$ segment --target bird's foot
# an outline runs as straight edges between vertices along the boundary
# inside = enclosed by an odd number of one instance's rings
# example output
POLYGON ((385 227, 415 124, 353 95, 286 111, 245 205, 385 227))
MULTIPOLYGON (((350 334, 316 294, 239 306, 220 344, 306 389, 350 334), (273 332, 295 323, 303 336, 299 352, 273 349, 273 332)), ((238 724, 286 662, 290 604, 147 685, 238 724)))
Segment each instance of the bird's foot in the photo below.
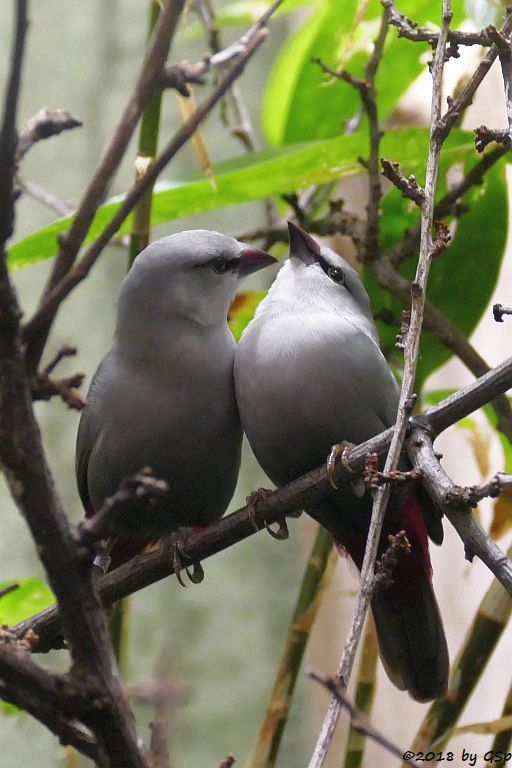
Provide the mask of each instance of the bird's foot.
POLYGON ((278 526, 278 530, 274 530, 271 528, 269 523, 265 522, 265 528, 270 535, 274 538, 278 540, 285 540, 289 538, 289 530, 285 519, 284 517, 279 520, 275 522, 278 526))
POLYGON ((193 562, 191 568, 187 565, 183 565, 182 558, 188 557, 185 549, 187 536, 191 531, 195 530, 195 528, 182 527, 170 534, 164 541, 164 546, 168 547, 168 551, 170 556, 174 572, 179 583, 183 587, 187 587, 181 576, 181 571, 184 570, 192 584, 200 584, 204 579, 204 570, 200 562, 193 562))
POLYGON ((340 461, 345 469, 352 475, 356 474, 349 462, 348 457, 350 452, 355 446, 354 444, 347 441, 341 441, 343 442, 333 445, 332 447, 326 463, 327 477, 329 483, 334 490, 339 490, 333 478, 336 467, 336 463, 340 461))
MULTIPOLYGON (((255 506, 259 501, 264 499, 274 492, 271 489, 259 488, 251 493, 246 499, 246 504, 248 508, 249 516, 250 521, 256 531, 260 530, 255 517, 255 506)), ((278 529, 274 531, 270 526, 270 524, 263 520, 264 526, 268 533, 274 538, 281 540, 289 539, 289 532, 285 517, 277 521, 278 529)))

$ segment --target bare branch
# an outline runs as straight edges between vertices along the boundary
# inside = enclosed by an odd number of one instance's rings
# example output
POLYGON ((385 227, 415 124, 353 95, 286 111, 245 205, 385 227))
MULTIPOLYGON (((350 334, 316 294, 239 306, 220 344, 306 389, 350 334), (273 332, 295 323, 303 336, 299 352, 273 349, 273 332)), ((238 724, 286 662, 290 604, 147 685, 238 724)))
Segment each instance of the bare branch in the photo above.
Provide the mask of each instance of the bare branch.
MULTIPOLYGON (((381 4, 388 9, 390 16, 390 23, 397 28, 399 37, 403 37, 414 42, 425 42, 435 49, 439 41, 439 33, 419 26, 418 24, 399 12, 393 0, 381 0, 381 4)), ((488 47, 497 42, 501 33, 492 25, 488 25, 487 27, 477 32, 463 32, 456 30, 450 30, 448 36, 448 42, 454 46, 463 45, 470 46, 477 45, 488 47)))
POLYGON ((0 257, 3 262, 5 244, 12 233, 14 218, 14 195, 13 182, 16 163, 15 156, 17 141, 16 122, 19 92, 26 34, 28 25, 26 0, 18 0, 17 7, 15 33, 9 76, 6 93, 2 125, 0 131, 0 167, 2 171, 0 175, 0 257))
POLYGON ((421 206, 425 197, 425 192, 418 184, 415 176, 411 175, 406 178, 401 171, 398 162, 392 161, 385 158, 381 158, 382 174, 398 188, 403 197, 412 200, 416 205, 421 206))
MULTIPOLYGON (((460 491, 445 473, 436 457, 431 441, 426 432, 417 427, 412 432, 408 445, 408 452, 415 468, 421 468, 423 475, 423 482, 433 500, 444 513, 454 527, 464 543, 467 559, 472 560, 475 554, 482 560, 501 583, 512 585, 512 563, 497 545, 486 533, 471 513, 471 506, 460 491)), ((509 586, 508 591, 512 594, 509 586)))
MULTIPOLYGON (((490 370, 486 362, 470 343, 462 332, 454 326, 446 316, 430 302, 426 299, 424 309, 424 328, 434 333, 439 340, 458 357, 475 376, 479 377, 490 370)), ((370 265, 370 269, 379 283, 407 305, 411 303, 411 284, 394 269, 387 258, 384 256, 370 265)), ((512 442, 512 412, 510 404, 505 396, 501 395, 492 401, 492 406, 496 413, 498 418, 497 428, 505 434, 512 442)))
POLYGON ((512 315, 512 308, 505 307, 499 303, 493 305, 493 314, 495 322, 503 322, 503 315, 512 315))
POLYGON ((146 499, 150 507, 159 498, 164 498, 169 492, 169 487, 166 482, 153 476, 150 468, 142 468, 138 473, 124 479, 115 494, 104 501, 100 509, 93 516, 82 521, 78 527, 78 536, 83 546, 89 549, 97 541, 108 536, 111 532, 111 526, 116 516, 122 514, 125 508, 132 506, 134 500, 140 501, 146 499))
MULTIPOLYGON (((418 358, 428 274, 433 255, 434 245, 432 241, 433 214, 440 153, 443 138, 438 129, 441 113, 442 79, 449 26, 452 17, 449 0, 443 0, 442 27, 431 70, 433 83, 432 92, 432 119, 425 185, 425 196, 421 205, 421 238, 419 259, 412 294, 410 327, 405 341, 405 361, 396 422, 384 468, 384 473, 389 473, 396 468, 401 454, 409 419, 411 401, 418 358)), ((378 545, 390 491, 389 484, 381 486, 375 493, 371 519, 361 573, 361 588, 359 592, 356 610, 343 652, 337 678, 345 689, 349 680, 371 599, 378 545)), ((333 737, 340 710, 340 701, 332 696, 317 742, 314 753, 309 764, 309 768, 320 768, 324 762, 333 737)))
POLYGON ((117 211, 95 241, 86 251, 78 263, 71 269, 47 292, 38 309, 25 327, 24 337, 27 342, 45 336, 48 324, 53 318, 61 302, 87 275, 104 248, 115 234, 142 195, 151 187, 161 171, 184 145, 234 81, 240 76, 246 64, 267 36, 267 30, 255 24, 255 32, 248 40, 239 56, 221 79, 215 88, 200 104, 188 120, 184 123, 148 170, 134 185, 117 211))
MULTIPOLYGON (((207 527, 202 533, 192 532, 187 535, 184 542, 183 566, 206 559, 254 534, 254 521, 262 528, 321 500, 331 494, 331 486, 325 464, 293 482, 259 499, 251 508, 247 506, 225 517, 217 523, 207 527)), ((451 425, 481 407, 497 394, 512 388, 512 357, 487 374, 411 420, 413 427, 417 422, 423 430, 427 424, 432 434, 437 436, 451 425)), ((101 579, 98 586, 103 604, 108 605, 173 573, 173 565, 164 547, 162 550, 135 557, 101 579)), ((331 477, 337 485, 354 480, 354 474, 362 474, 365 470, 368 454, 377 453, 381 459, 386 455, 393 432, 391 428, 351 450, 348 456, 348 466, 342 462, 336 463, 331 477)), ((39 638, 34 650, 45 651, 52 647, 60 631, 60 618, 55 608, 50 608, 16 625, 13 630, 19 639, 31 629, 39 638)), ((504 587, 512 594, 512 579, 502 581, 504 587)), ((501 563, 502 555, 501 550, 495 564, 501 563)))
POLYGON ((319 683, 327 689, 336 699, 342 708, 344 708, 349 712, 351 720, 351 727, 356 731, 364 735, 374 741, 381 746, 389 753, 401 760, 412 768, 421 768, 418 763, 406 757, 407 752, 399 748, 383 734, 371 725, 365 715, 354 706, 345 695, 343 687, 333 679, 329 678, 324 678, 311 671, 308 676, 313 680, 319 683))
MULTIPOLYGON (((101 158, 98 166, 83 196, 70 228, 60 239, 60 248, 41 302, 44 306, 46 297, 62 279, 71 268, 88 231, 97 209, 104 199, 111 181, 123 157, 138 120, 154 90, 158 87, 161 74, 184 4, 184 0, 167 0, 160 17, 145 58, 136 84, 112 137, 101 158)), ((47 311, 36 333, 26 334, 27 350, 26 355, 30 372, 34 373, 39 363, 53 320, 58 305, 47 311)))
POLYGON ((31 181, 21 178, 19 174, 16 175, 16 183, 20 190, 38 202, 49 208, 56 213, 60 217, 70 216, 74 211, 74 207, 69 203, 60 199, 57 196, 31 181))
POLYGON ((17 145, 16 156, 16 161, 19 162, 34 144, 37 142, 59 134, 64 131, 83 126, 82 122, 68 112, 61 110, 53 110, 43 107, 40 111, 31 117, 25 124, 20 132, 17 145))

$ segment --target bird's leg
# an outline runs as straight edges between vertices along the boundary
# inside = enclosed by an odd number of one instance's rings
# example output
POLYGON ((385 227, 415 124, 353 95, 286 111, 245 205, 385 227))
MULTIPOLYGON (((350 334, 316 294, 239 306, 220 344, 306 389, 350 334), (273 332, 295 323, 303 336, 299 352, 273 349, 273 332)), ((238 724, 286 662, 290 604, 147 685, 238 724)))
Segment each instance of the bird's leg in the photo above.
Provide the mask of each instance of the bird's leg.
POLYGON ((183 569, 192 583, 197 584, 202 582, 204 578, 204 570, 199 562, 192 563, 192 571, 190 571, 188 566, 184 566, 182 562, 182 558, 187 556, 185 549, 187 535, 192 530, 197 530, 197 527, 192 528, 182 527, 172 533, 164 539, 164 546, 168 548, 168 552, 170 556, 174 572, 180 585, 185 588, 186 586, 180 574, 183 569))
MULTIPOLYGON (((260 530, 255 518, 255 507, 258 502, 274 492, 271 489, 259 488, 251 493, 246 499, 246 505, 248 509, 249 519, 251 523, 256 531, 260 530)), ((278 527, 277 531, 273 530, 268 523, 264 521, 264 527, 271 536, 279 540, 284 540, 290 537, 285 517, 284 517, 277 521, 278 527)))

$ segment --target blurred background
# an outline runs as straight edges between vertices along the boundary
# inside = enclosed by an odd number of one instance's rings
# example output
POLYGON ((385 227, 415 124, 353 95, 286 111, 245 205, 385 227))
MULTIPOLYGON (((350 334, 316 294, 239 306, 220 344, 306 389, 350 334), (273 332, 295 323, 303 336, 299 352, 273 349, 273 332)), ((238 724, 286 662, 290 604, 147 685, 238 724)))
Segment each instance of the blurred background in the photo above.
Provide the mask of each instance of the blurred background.
MULTIPOLYGON (((256 738, 314 532, 314 523, 306 518, 290 522, 291 538, 283 544, 262 533, 206 562, 204 583, 183 590, 172 577, 132 597, 126 677, 132 684, 168 673, 181 695, 172 719, 171 746, 175 767, 217 766, 229 751, 243 764, 256 738)), ((23 163, 23 176, 75 206, 133 85, 145 49, 148 3, 137 0, 91 0, 85 4, 33 1, 20 111, 21 123, 43 106, 66 109, 83 121, 84 127, 36 145, 23 163)), ((89 380, 110 342, 114 325, 115 295, 127 267, 127 252, 118 246, 106 249, 90 276, 62 307, 47 350, 47 361, 63 344, 78 345, 78 356, 62 363, 61 374, 82 370, 89 380)), ((461 541, 446 523, 446 542, 442 549, 433 548, 435 583, 452 657, 456 654, 474 613, 492 578, 480 562, 465 563, 461 541)), ((314 629, 304 668, 329 674, 335 671, 353 610, 358 580, 346 560, 340 560, 314 629)), ((74 444, 79 415, 57 400, 35 405, 56 484, 69 516, 76 522, 82 514, 74 479, 74 444)), ((39 768, 68 765, 69 757, 49 732, 30 717, 0 715, 1 766, 31 765, 36 755, 39 768)), ((504 466, 499 444, 482 418, 478 431, 480 448, 487 445, 488 467, 478 463, 478 447, 460 427, 448 430, 436 444, 445 457, 443 465, 455 481, 466 485, 481 482, 483 469, 487 478, 504 466)), ((307 765, 327 700, 326 694, 301 674, 279 762, 283 766, 307 765)), ((30 576, 44 577, 29 534, 1 480, 0 581, 30 576)), ((427 708, 394 689, 380 667, 373 722, 399 744, 407 748, 427 708)), ((498 717, 510 680, 511 631, 509 626, 464 716, 464 723, 498 717)), ((281 42, 286 38, 293 20, 289 16, 272 21, 270 39, 239 82, 261 146, 257 113, 265 80, 281 42)), ((172 222, 153 231, 153 239, 182 229, 202 227, 236 234, 262 220, 263 204, 251 203, 172 222)), ((465 125, 505 126, 500 73, 494 70, 465 119, 465 125)), ((490 306, 471 340, 491 365, 512 354, 510 325, 494 323, 490 306)), ((239 142, 224 128, 217 109, 203 128, 212 162, 243 153, 239 142)), ((49 264, 44 262, 13 273, 25 315, 32 313, 48 273, 49 264)), ((16 241, 56 218, 54 213, 24 194, 17 205, 16 241)), ((251 490, 269 484, 246 447, 240 481, 230 509, 239 508, 251 490)), ((425 389, 455 388, 473 379, 460 363, 452 361, 436 372, 425 389)), ((12 27, 12 3, 0 3, 0 87, 5 84, 12 27)), ((199 60, 207 50, 203 38, 180 35, 173 48, 171 60, 199 60)), ((173 93, 165 93, 160 138, 170 137, 181 120, 173 93)), ((425 78, 412 87, 405 106, 422 120, 428 119, 425 78)), ((508 306, 512 303, 511 263, 507 254, 494 299, 508 306)), ((135 140, 110 192, 123 192, 134 178, 135 140)), ((198 165, 187 145, 163 175, 170 179, 198 165)), ((386 767, 398 764, 378 747, 369 746, 365 765, 386 767)), ((452 744, 482 752, 490 738, 467 733, 452 744)), ((142 737, 146 739, 152 708, 136 705, 142 737)), ((64 669, 67 662, 64 652, 54 652, 44 662, 64 669)), ((489 522, 490 505, 481 504, 482 521, 489 522)), ((360 185, 353 184, 354 200, 362 202, 360 185)), ((341 764, 333 747, 329 766, 341 764)), ((273 277, 265 275, 257 286, 266 288, 273 277)), ((240 30, 226 30, 225 40, 238 36, 240 30)), ((459 74, 469 62, 458 61, 459 74)), ((460 76, 450 67, 452 83, 460 76)))

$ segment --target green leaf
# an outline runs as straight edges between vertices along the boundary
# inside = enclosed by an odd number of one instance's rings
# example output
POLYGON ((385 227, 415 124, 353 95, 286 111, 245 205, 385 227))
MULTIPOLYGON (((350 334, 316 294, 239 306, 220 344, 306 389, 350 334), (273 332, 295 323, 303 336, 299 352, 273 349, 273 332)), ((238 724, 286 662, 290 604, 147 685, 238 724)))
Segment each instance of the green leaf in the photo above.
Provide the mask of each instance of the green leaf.
MULTIPOLYGON (((382 6, 377 0, 371 0, 363 20, 353 30, 354 20, 361 4, 354 0, 347 0, 341 5, 338 0, 323 0, 313 12, 282 48, 269 77, 263 101, 262 124, 266 138, 273 145, 337 136, 342 131, 344 122, 354 117, 361 105, 360 96, 356 89, 343 81, 325 76, 318 64, 312 62, 312 58, 320 58, 334 69, 340 66, 361 79, 379 29, 382 6)), ((431 48, 426 44, 417 44, 398 37, 395 29, 391 28, 387 37, 381 69, 377 78, 379 120, 385 120, 395 108, 408 87, 427 66, 421 57, 431 48)), ((411 16, 421 24, 439 20, 440 8, 430 0, 404 0, 400 4, 400 12, 411 16)), ((462 0, 454 0, 455 19, 459 22, 465 17, 462 0)))
POLYGON ((263 132, 273 146, 305 139, 331 137, 340 134, 343 116, 355 112, 359 103, 359 98, 355 90, 337 82, 326 88, 324 75, 318 65, 311 62, 313 56, 320 57, 332 65, 342 47, 351 25, 357 6, 357 0, 346 0, 342 5, 336 0, 324 0, 283 46, 270 74, 263 100, 262 117, 263 132))
MULTIPOLYGON (((218 164, 214 167, 217 189, 213 190, 210 183, 198 171, 180 180, 159 183, 154 192, 151 219, 153 225, 181 217, 229 205, 242 203, 297 190, 315 183, 322 183, 364 173, 356 159, 367 146, 367 133, 362 131, 350 136, 293 145, 241 156, 218 164)), ((429 135, 425 129, 389 130, 383 139, 382 152, 385 156, 400 159, 404 171, 421 174, 429 135)), ((9 255, 9 266, 16 268, 53 256, 57 250, 57 235, 69 227, 72 216, 54 222, 11 247, 9 255)), ((390 240, 390 231, 396 239, 411 222, 411 215, 407 205, 396 190, 383 221, 385 239, 390 240)), ((473 134, 455 130, 450 135, 443 157, 445 165, 451 165, 457 160, 474 155, 473 134)), ((85 242, 91 242, 116 211, 122 198, 116 196, 99 208, 85 242)), ((129 218, 121 228, 120 233, 129 231, 130 222, 129 218)))
MULTIPOLYGON (((4 625, 12 626, 34 614, 48 607, 54 603, 55 599, 52 592, 46 583, 36 578, 23 578, 16 581, 18 588, 0 598, 0 625, 4 625)), ((0 590, 10 586, 13 582, 0 582, 0 590)))
MULTIPOLYGON (((289 192, 316 183, 322 183, 345 176, 359 174, 363 171, 356 159, 366 138, 355 135, 347 138, 342 137, 322 142, 307 143, 245 155, 217 164, 214 168, 217 189, 213 188, 200 172, 191 174, 181 180, 157 184, 153 197, 151 224, 155 225, 173 219, 221 207, 260 199, 271 195, 289 192)), ((9 254, 9 266, 20 267, 55 255, 57 248, 57 235, 69 227, 72 217, 67 217, 54 222, 11 247, 9 254)), ((119 206, 121 198, 116 196, 99 208, 85 242, 91 242, 110 219, 119 206)), ((130 219, 121 228, 120 233, 130 231, 130 219)))

